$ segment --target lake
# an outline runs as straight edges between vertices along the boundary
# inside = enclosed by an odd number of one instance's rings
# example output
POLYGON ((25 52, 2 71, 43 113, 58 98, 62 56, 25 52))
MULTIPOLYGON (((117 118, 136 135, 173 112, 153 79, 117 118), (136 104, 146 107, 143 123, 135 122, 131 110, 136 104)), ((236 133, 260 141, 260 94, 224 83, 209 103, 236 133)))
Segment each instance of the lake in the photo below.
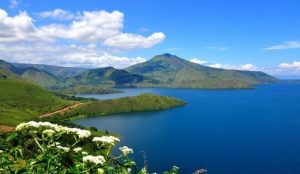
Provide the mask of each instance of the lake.
POLYGON ((189 103, 185 106, 158 112, 147 112, 124 114, 119 114, 111 116, 86 118, 73 121, 77 124, 90 127, 91 126, 117 133, 123 136, 122 145, 126 145, 136 150, 133 156, 141 166, 143 162, 143 150, 146 154, 147 164, 152 172, 160 172, 170 168, 174 165, 179 166, 183 174, 193 173, 197 169, 203 168, 207 169, 209 174, 229 173, 234 174, 251 174, 255 173, 270 174, 291 174, 300 173, 300 83, 284 83, 280 84, 261 85, 255 90, 206 90, 151 88, 133 89, 124 89, 125 93, 102 95, 79 95, 83 97, 94 97, 100 99, 105 99, 136 95, 142 93, 153 93, 176 97, 189 103))

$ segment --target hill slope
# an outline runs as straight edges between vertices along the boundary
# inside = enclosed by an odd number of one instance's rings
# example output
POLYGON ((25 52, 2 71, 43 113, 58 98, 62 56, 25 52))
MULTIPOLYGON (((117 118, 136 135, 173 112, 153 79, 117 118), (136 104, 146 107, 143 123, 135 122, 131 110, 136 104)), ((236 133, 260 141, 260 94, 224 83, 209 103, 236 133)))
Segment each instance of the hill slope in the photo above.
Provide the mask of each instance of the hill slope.
POLYGON ((51 74, 60 79, 64 79, 70 76, 78 75, 88 70, 88 69, 83 68, 71 67, 63 67, 51 65, 37 64, 28 64, 16 63, 11 64, 18 68, 24 69, 29 68, 34 68, 43 71, 47 72, 50 74, 51 74))
POLYGON ((144 87, 150 86, 157 87, 169 87, 192 88, 214 88, 218 89, 223 88, 247 88, 254 84, 275 82, 277 79, 262 72, 229 70, 220 69, 199 65, 178 57, 174 55, 168 54, 162 54, 164 55, 159 55, 146 62, 134 65, 125 69, 129 72, 143 75, 148 78, 153 79, 152 83, 147 83, 143 82, 138 85, 144 87))
POLYGON ((55 96, 51 93, 35 84, 23 79, 16 75, 12 73, 2 69, 0 69, 0 76, 7 76, 4 78, 0 78, 0 124, 13 126, 21 122, 30 120, 35 117, 48 112, 57 110, 65 107, 74 103, 75 102, 66 101, 55 96))
POLYGON ((76 76, 73 76, 66 79, 63 83, 63 85, 67 86, 86 85, 91 86, 112 87, 125 87, 134 86, 135 84, 140 82, 144 80, 144 78, 142 75, 132 74, 124 70, 116 69, 112 67, 106 67, 108 68, 103 68, 93 69, 76 76))
POLYGON ((48 73, 48 72, 43 71, 33 68, 27 68, 25 72, 20 76, 31 81, 42 86, 43 87, 50 87, 55 85, 58 81, 58 79, 54 76, 53 75, 48 73))

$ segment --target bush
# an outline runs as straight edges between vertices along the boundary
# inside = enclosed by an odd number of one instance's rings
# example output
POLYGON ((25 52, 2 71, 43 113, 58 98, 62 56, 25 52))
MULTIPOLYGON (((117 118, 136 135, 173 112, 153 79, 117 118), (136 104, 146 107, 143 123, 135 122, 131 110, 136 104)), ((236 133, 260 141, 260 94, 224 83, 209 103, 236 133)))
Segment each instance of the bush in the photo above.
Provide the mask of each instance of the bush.
MULTIPOLYGON (((117 156, 112 156, 111 152, 112 148, 121 140, 119 138, 112 136, 106 136, 96 137, 88 130, 76 128, 70 128, 47 122, 38 122, 32 121, 27 123, 22 123, 16 127, 16 132, 3 135, 0 141, 0 173, 41 173, 54 174, 58 173, 87 174, 92 173, 105 174, 129 174, 133 173, 148 174, 148 173, 145 167, 138 171, 136 164, 129 156, 133 151, 132 149, 125 146, 119 148, 121 154, 117 156)), ((175 174, 179 173, 179 169, 175 166, 169 171, 163 174, 175 174)))

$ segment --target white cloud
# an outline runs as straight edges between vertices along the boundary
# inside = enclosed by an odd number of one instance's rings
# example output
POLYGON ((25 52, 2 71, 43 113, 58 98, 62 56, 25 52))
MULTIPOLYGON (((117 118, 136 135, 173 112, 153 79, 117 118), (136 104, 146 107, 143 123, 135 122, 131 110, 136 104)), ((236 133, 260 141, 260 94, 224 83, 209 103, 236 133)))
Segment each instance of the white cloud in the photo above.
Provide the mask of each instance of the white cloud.
POLYGON ((225 64, 220 64, 216 63, 218 64, 209 64, 208 66, 216 68, 229 69, 239 70, 254 71, 260 70, 259 68, 252 64, 235 65, 225 64))
POLYGON ((115 56, 112 55, 107 53, 99 55, 96 53, 76 52, 74 53, 70 53, 63 56, 61 60, 68 60, 65 62, 60 62, 63 64, 67 66, 94 67, 92 68, 101 67, 107 67, 111 66, 117 68, 123 68, 139 63, 144 62, 147 60, 141 57, 132 58, 115 56))
POLYGON ((78 45, 74 44, 68 45, 64 45, 50 44, 47 42, 37 42, 30 44, 26 43, 14 44, 0 44, 0 58, 10 62, 31 63, 35 63, 55 65, 63 66, 86 67, 92 68, 112 66, 116 68, 123 68, 134 64, 139 63, 146 61, 146 59, 139 57, 132 58, 121 56, 115 56, 108 53, 102 50, 94 49, 93 45, 78 45))
POLYGON ((191 59, 188 61, 199 64, 204 64, 209 63, 207 61, 198 59, 196 58, 192 59, 191 59))
POLYGON ((109 38, 104 41, 104 44, 113 47, 118 47, 127 49, 138 48, 148 48, 163 41, 164 40, 166 36, 161 32, 157 32, 147 37, 145 37, 141 35, 130 34, 128 33, 123 33, 109 38))
POLYGON ((0 9, 0 26, 1 30, 0 35, 0 42, 16 42, 27 39, 32 38, 34 34, 35 36, 36 29, 32 22, 34 20, 28 16, 26 12, 22 12, 21 11, 19 15, 13 17, 9 17, 6 11, 0 9))
MULTIPOLYGON (((66 25, 54 23, 38 27, 34 25, 33 20, 26 12, 20 12, 20 14, 13 17, 8 16, 6 11, 0 9, 0 27, 2 30, 0 36, 0 42, 4 43, 7 42, 14 42, 36 40, 38 41, 43 40, 50 40, 54 41, 60 39, 72 40, 81 42, 102 44, 103 46, 124 49, 147 48, 151 47, 161 42, 165 39, 165 34, 161 32, 156 32, 147 37, 140 35, 129 33, 122 33, 123 28, 124 14, 118 11, 109 12, 103 11, 85 11, 74 19, 69 25, 66 25)), ((67 12, 60 10, 54 14, 55 10, 53 12, 45 14, 45 16, 59 17, 64 16, 67 12)))
POLYGON ((300 42, 298 41, 286 41, 288 42, 283 42, 285 43, 279 45, 275 45, 262 49, 265 50, 275 50, 290 49, 299 49, 300 47, 300 42))
POLYGON ((254 71, 258 69, 255 65, 251 64, 245 64, 241 66, 241 70, 245 70, 254 71))
POLYGON ((224 51, 228 50, 228 47, 217 47, 213 46, 209 46, 204 48, 214 50, 220 51, 224 51))
POLYGON ((39 13, 38 15, 43 18, 50 18, 62 20, 71 20, 75 18, 76 16, 76 15, 68 11, 61 9, 56 9, 52 11, 47 11, 39 13))
POLYGON ((74 20, 69 28, 65 29, 64 34, 63 36, 58 36, 63 38, 79 40, 79 41, 92 42, 102 41, 109 38, 117 35, 121 33, 121 31, 120 31, 123 27, 123 18, 124 14, 118 11, 114 11, 111 13, 104 11, 90 11, 92 12, 85 11, 80 19, 76 20, 74 20))
POLYGON ((239 70, 256 71, 261 71, 271 75, 277 76, 288 75, 299 76, 300 74, 300 62, 298 61, 294 61, 296 62, 288 63, 282 63, 275 67, 259 67, 252 64, 235 65, 227 64, 209 64, 208 66, 216 68, 229 69, 239 70))
POLYGON ((294 61, 296 62, 288 63, 282 63, 277 66, 280 68, 285 69, 289 69, 300 70, 300 61, 294 61))

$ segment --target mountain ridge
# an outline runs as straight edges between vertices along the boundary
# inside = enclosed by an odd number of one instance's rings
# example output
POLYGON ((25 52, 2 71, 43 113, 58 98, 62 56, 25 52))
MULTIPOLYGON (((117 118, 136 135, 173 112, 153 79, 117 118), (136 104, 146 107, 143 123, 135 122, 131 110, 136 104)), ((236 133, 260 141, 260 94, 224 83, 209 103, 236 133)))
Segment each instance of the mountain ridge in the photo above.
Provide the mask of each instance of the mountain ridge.
MULTIPOLYGON (((141 74, 148 78, 158 81, 158 84, 152 86, 170 87, 185 88, 211 88, 215 89, 228 88, 248 88, 255 84, 275 82, 277 81, 277 79, 263 72, 251 71, 231 70, 215 68, 194 63, 174 55, 166 54, 158 55, 149 60, 145 62, 130 66, 124 69, 129 72, 137 74, 141 74)), ((143 86, 151 86, 151 84, 146 84, 143 86)))
POLYGON ((111 67, 109 67, 90 69, 63 67, 39 64, 11 64, 4 61, 0 62, 0 68, 13 72, 21 76, 27 71, 33 71, 27 78, 35 82, 40 82, 39 84, 44 87, 56 89, 71 87, 79 85, 98 87, 107 87, 111 88, 116 87, 159 87, 182 88, 216 89, 238 89, 251 88, 255 85, 263 83, 272 83, 279 80, 261 71, 248 71, 223 69, 210 67, 194 63, 172 54, 166 53, 167 54, 158 55, 145 62, 133 65, 123 69, 118 69, 111 67))

